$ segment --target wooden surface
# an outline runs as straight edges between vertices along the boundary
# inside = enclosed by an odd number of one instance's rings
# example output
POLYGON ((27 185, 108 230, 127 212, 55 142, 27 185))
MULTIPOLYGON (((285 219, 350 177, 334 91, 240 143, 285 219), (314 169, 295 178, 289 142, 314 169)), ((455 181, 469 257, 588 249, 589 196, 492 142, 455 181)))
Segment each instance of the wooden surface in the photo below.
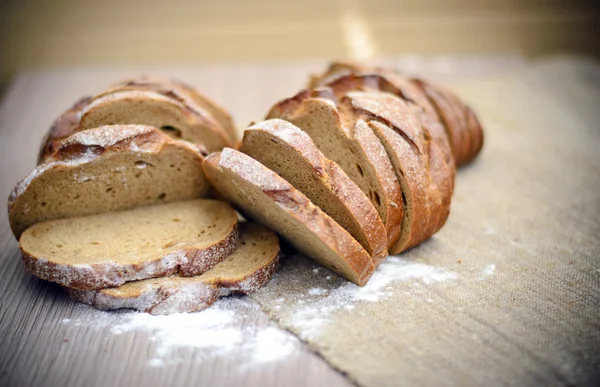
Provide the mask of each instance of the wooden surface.
MULTIPOLYGON (((253 366, 247 365, 253 351, 223 352, 181 346, 174 349, 173 361, 157 366, 153 361, 160 349, 155 334, 147 329, 116 334, 113 329, 131 316, 131 312, 102 312, 70 300, 58 286, 36 279, 24 270, 16 242, 9 229, 6 212, 1 211, 0 220, 0 386, 143 386, 147 385, 198 386, 248 385, 255 386, 279 385, 292 386, 346 386, 351 384, 290 334, 285 334, 286 345, 292 347, 285 357, 253 366)), ((14 184, 34 167, 40 140, 54 118, 80 96, 96 92, 110 83, 136 72, 131 69, 66 69, 31 71, 21 73, 9 89, 0 107, 0 194, 6 199, 14 184)), ((169 75, 190 82, 229 108, 241 126, 261 118, 273 102, 296 91, 306 81, 308 72, 322 68, 323 62, 306 62, 293 64, 263 65, 240 65, 150 69, 154 73, 169 75)), ((519 66, 521 62, 515 58, 497 58, 492 60, 478 59, 456 61, 445 59, 436 61, 390 60, 386 62, 447 77, 461 72, 471 74, 502 70, 519 66)), ((243 343, 252 340, 256 331, 274 325, 255 303, 244 297, 229 302, 227 308, 234 314, 237 327, 243 328, 243 343)))
POLYGON ((93 1, 67 0, 2 0, 0 4, 0 84, 5 82, 20 69, 39 66, 161 65, 208 63, 241 61, 290 60, 309 58, 362 57, 411 53, 452 55, 480 53, 538 55, 559 52, 569 52, 599 54, 595 27, 599 14, 596 0, 524 0, 518 1, 478 0, 307 0, 300 2, 269 0, 246 1, 240 0, 115 0, 93 1))

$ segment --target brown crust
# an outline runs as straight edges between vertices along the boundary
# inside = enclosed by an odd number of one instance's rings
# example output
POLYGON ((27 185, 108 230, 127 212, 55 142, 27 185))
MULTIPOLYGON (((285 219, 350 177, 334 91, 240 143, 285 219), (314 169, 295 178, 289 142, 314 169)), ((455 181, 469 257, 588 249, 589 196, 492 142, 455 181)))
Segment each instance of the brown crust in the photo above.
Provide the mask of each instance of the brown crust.
POLYGON ((195 131, 194 137, 204 137, 205 141, 188 139, 188 141, 201 144, 207 148, 210 152, 222 149, 224 147, 232 145, 229 138, 223 129, 208 115, 202 115, 196 110, 174 97, 173 93, 162 93, 150 90, 130 89, 119 89, 106 92, 92 98, 82 111, 81 116, 80 124, 77 130, 84 130, 97 126, 88 122, 94 114, 112 104, 120 102, 129 103, 133 106, 143 101, 152 101, 169 105, 180 113, 181 118, 186 120, 188 124, 195 131), (207 137, 199 134, 203 132, 209 132, 212 145, 206 142, 207 137))
POLYGON ((401 232, 402 206, 402 194, 390 160, 380 141, 367 125, 357 124, 352 120, 346 122, 346 116, 336 104, 337 98, 331 89, 326 88, 313 91, 305 90, 293 97, 282 101, 273 107, 266 118, 282 118, 292 122, 303 115, 309 114, 311 104, 320 103, 322 107, 327 108, 337 122, 337 127, 346 136, 356 152, 362 154, 371 167, 370 173, 375 177, 382 188, 386 206, 381 206, 386 216, 384 223, 387 231, 388 248, 394 245, 400 237, 401 232))
MULTIPOLYGON (((218 190, 220 178, 231 179, 225 174, 232 173, 258 189, 271 200, 276 207, 282 210, 305 226, 312 236, 319 239, 348 264, 353 271, 352 275, 348 275, 345 277, 363 287, 374 272, 374 267, 370 256, 355 239, 350 236, 344 229, 286 181, 257 161, 235 150, 227 148, 220 152, 214 153, 205 160, 205 174, 218 190)), ((231 199, 230 193, 221 191, 223 195, 231 199)), ((299 250, 303 246, 296 246, 299 250)), ((247 209, 250 213, 253 209, 247 209)))
POLYGON ((269 136, 270 140, 282 142, 289 147, 291 152, 295 152, 317 175, 321 184, 334 194, 344 208, 346 208, 356 222, 358 227, 363 233, 367 241, 363 246, 371 255, 376 266, 383 262, 387 256, 387 237, 385 228, 375 208, 366 196, 336 163, 326 158, 318 149, 310 137, 301 130, 290 123, 279 119, 273 119, 256 124, 248 129, 244 133, 241 150, 244 153, 251 153, 248 147, 252 137, 260 133, 269 136))
POLYGON ((40 164, 50 157, 58 148, 62 140, 75 132, 80 122, 81 112, 91 99, 91 97, 83 97, 71 107, 55 120, 42 142, 38 156, 38 164, 40 164))
POLYGON ((198 163, 202 164, 204 151, 193 144, 184 141, 174 140, 155 128, 139 125, 117 125, 113 126, 105 126, 76 133, 62 141, 51 157, 48 158, 15 186, 8 199, 8 212, 11 228, 17 240, 25 229, 24 225, 17 226, 15 209, 19 206, 19 201, 33 181, 43 174, 55 168, 59 169, 72 168, 93 160, 102 155, 121 152, 128 152, 139 150, 149 153, 160 153, 166 146, 176 146, 186 148, 198 155, 198 163))
POLYGON ((90 290, 119 286, 127 282, 149 278, 162 277, 175 274, 179 274, 183 276, 191 276, 200 274, 209 270, 228 256, 235 248, 238 236, 238 224, 234 223, 224 239, 212 245, 202 248, 195 248, 183 249, 175 253, 162 257, 157 260, 140 264, 122 264, 115 262, 99 264, 81 265, 71 265, 55 263, 43 258, 34 256, 20 247, 24 265, 26 269, 39 278, 60 284, 73 289, 90 290))

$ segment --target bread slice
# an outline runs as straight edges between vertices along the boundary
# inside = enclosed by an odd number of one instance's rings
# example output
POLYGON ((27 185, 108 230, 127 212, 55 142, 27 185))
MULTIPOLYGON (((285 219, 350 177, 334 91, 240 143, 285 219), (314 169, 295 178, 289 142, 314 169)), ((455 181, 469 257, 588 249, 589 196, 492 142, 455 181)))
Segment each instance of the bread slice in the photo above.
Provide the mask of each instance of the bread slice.
POLYGON ((100 95, 94 98, 86 105, 81 114, 81 119, 78 131, 97 127, 103 125, 126 124, 137 124, 153 126, 162 130, 173 138, 186 140, 194 143, 203 145, 209 152, 217 151, 226 146, 231 146, 227 135, 212 119, 208 120, 206 115, 201 115, 180 101, 170 96, 164 95, 154 91, 130 90, 123 90, 100 95))
MULTIPOLYGON (((314 93, 304 91, 292 98, 283 101, 274 106, 266 118, 281 118, 291 122, 307 133, 326 157, 339 165, 350 178, 369 198, 376 209, 387 230, 388 248, 394 245, 400 236, 400 227, 402 216, 402 192, 388 155, 380 141, 366 123, 353 120, 347 122, 345 112, 339 110, 334 101, 323 96, 313 97, 314 93)), ((318 93, 327 94, 326 90, 318 93)))
POLYGON ((28 228, 21 236, 20 245, 25 267, 37 277, 77 289, 95 289, 118 286, 128 281, 164 276, 176 273, 186 276, 196 275, 211 269, 233 251, 237 238, 237 213, 224 202, 200 199, 138 208, 129 211, 115 212, 43 222, 28 228))
POLYGON ((236 127, 229 113, 222 107, 199 92, 194 88, 185 83, 177 80, 145 75, 127 80, 121 82, 115 85, 115 88, 145 88, 153 90, 159 90, 169 93, 173 93, 177 95, 188 103, 191 101, 198 107, 209 113, 221 126, 225 131, 229 137, 231 143, 236 145, 239 140, 239 135, 236 127))
POLYGON ((78 128, 81 116, 81 112, 91 99, 91 97, 84 97, 79 100, 71 107, 55 120, 42 142, 38 156, 38 164, 42 163, 51 156, 58 148, 62 140, 74 133, 78 128))
POLYGON ((376 266, 387 257, 387 241, 386 230, 375 208, 363 192, 348 177, 338 165, 325 157, 318 149, 310 137, 304 132, 290 123, 279 119, 273 119, 253 125, 245 131, 240 151, 250 156, 278 174, 304 194, 317 206, 343 227, 359 242, 372 257, 376 266))
POLYGON ((200 275, 191 277, 173 276, 129 282, 118 287, 95 290, 84 290, 68 289, 68 293, 76 300, 103 310, 111 310, 125 308, 134 309, 156 315, 193 312, 201 310, 209 306, 220 297, 235 293, 246 294, 253 292, 263 286, 271 279, 278 265, 279 245, 277 234, 254 223, 241 223, 240 234, 236 249, 226 258, 210 270, 200 275))
POLYGON ((233 149, 225 148, 222 152, 214 153, 206 159, 204 164, 206 175, 215 188, 227 199, 241 209, 244 214, 275 230, 301 252, 358 285, 364 285, 373 273, 374 267, 371 257, 351 235, 300 192, 278 175, 257 161, 233 149))
POLYGON ((52 157, 38 167, 15 187, 9 198, 8 209, 11 228, 17 239, 25 229, 41 221, 130 209, 137 206, 199 198, 208 195, 209 185, 204 176, 202 168, 203 157, 200 150, 191 143, 175 140, 154 128, 136 125, 120 126, 107 126, 76 133, 64 141, 52 157))

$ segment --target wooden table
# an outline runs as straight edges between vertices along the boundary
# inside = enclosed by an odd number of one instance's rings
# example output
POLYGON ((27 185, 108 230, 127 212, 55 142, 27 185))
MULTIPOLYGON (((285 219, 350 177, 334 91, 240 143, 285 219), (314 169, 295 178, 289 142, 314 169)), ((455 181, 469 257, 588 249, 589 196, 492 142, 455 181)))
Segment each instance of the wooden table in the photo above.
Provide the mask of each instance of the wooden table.
MULTIPOLYGON (((287 332, 280 333, 276 348, 266 348, 267 352, 283 351, 285 356, 277 357, 272 361, 256 363, 252 361, 258 348, 243 345, 255 339, 268 328, 271 333, 279 329, 253 301, 247 298, 238 298, 218 304, 218 308, 234 318, 226 328, 241 334, 240 348, 226 351, 182 345, 171 347, 168 356, 160 353, 166 330, 129 330, 119 334, 120 327, 131 318, 132 312, 102 312, 70 300, 59 286, 37 279, 23 269, 17 243, 9 229, 6 212, 1 211, 0 220, 0 385, 13 386, 101 386, 124 385, 220 386, 227 385, 345 386, 351 384, 304 344, 287 332)), ((23 71, 9 89, 0 106, 0 184, 2 197, 7 198, 14 185, 34 167, 40 140, 54 118, 80 96, 97 92, 107 85, 125 76, 138 73, 141 69, 87 68, 23 71)), ((229 108, 240 126, 261 118, 273 102, 298 90, 305 81, 309 72, 322 68, 323 62, 303 62, 292 64, 254 64, 156 69, 142 69, 147 72, 173 76, 193 84, 229 108)), ((444 58, 421 62, 410 59, 390 60, 386 63, 441 76, 453 76, 460 72, 470 74, 502 70, 520 65, 519 58, 474 58, 457 61, 444 58)), ((191 341, 195 332, 188 327, 191 341)))

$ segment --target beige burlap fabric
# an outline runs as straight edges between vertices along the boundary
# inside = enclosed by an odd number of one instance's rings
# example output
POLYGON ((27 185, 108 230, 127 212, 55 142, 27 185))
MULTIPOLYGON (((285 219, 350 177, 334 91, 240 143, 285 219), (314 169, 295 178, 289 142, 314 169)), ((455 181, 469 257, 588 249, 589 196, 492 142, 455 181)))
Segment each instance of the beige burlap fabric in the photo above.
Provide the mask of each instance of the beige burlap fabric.
POLYGON ((451 215, 445 227, 431 240, 382 266, 365 289, 359 290, 301 257, 287 257, 273 283, 254 297, 282 326, 298 334, 330 363, 363 386, 410 385, 600 385, 600 65, 584 61, 554 60, 540 63, 518 73, 456 85, 455 89, 477 112, 485 125, 486 143, 478 160, 458 173, 451 215))

